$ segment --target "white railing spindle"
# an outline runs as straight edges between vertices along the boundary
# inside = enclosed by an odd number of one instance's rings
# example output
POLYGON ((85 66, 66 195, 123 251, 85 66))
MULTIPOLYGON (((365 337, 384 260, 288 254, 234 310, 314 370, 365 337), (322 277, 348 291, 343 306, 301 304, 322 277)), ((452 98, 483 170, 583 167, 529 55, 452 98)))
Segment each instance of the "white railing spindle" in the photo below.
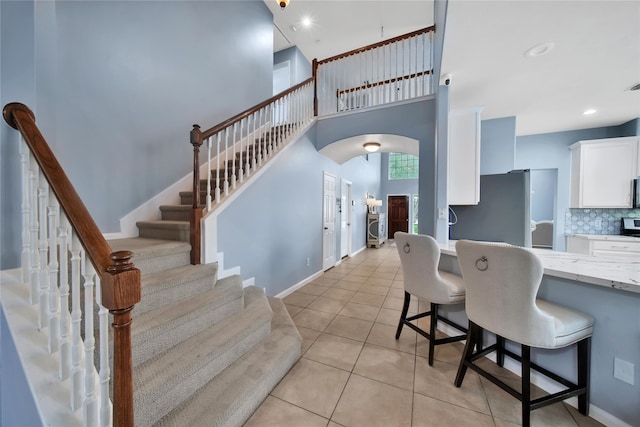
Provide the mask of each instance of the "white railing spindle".
POLYGON ((38 219, 39 227, 38 234, 39 240, 38 244, 40 271, 39 306, 38 327, 41 329, 48 326, 48 296, 49 280, 47 264, 48 249, 47 232, 48 217, 47 216, 47 199, 49 188, 47 181, 41 171, 39 171, 38 204, 38 219))
POLYGON ((210 210, 212 205, 211 194, 211 190, 212 168, 211 162, 212 156, 211 158, 212 152, 211 154, 212 148, 212 141, 213 137, 209 137, 207 140, 207 147, 208 151, 207 158, 207 184, 206 205, 208 210, 210 210))
POLYGON ((99 347, 100 351, 99 358, 100 403, 99 426, 110 426, 112 423, 112 403, 109 397, 110 378, 109 355, 109 315, 108 311, 102 304, 102 293, 101 281, 96 275, 96 302, 99 309, 98 313, 99 325, 99 347))
POLYGON ((84 378, 85 392, 83 404, 83 419, 84 425, 88 427, 97 425, 98 421, 98 413, 97 402, 95 394, 95 383, 93 357, 95 344, 94 331, 94 286, 95 272, 91 263, 86 258, 86 256, 83 252, 82 261, 82 267, 84 282, 84 341, 84 378))
POLYGON ((216 204, 220 203, 221 192, 220 189, 220 153, 221 135, 222 131, 217 133, 216 156, 216 181, 215 194, 214 199, 215 197, 216 204))
POLYGON ((30 234, 31 222, 30 224, 31 216, 31 194, 29 193, 30 177, 30 152, 26 144, 20 136, 21 171, 22 173, 22 202, 21 206, 22 220, 22 248, 21 259, 22 263, 21 274, 21 279, 23 283, 29 283, 31 279, 30 274, 30 268, 32 264, 31 259, 30 234))
POLYGON ((37 193, 39 172, 35 158, 31 157, 31 165, 29 173, 29 190, 31 203, 30 218, 30 243, 31 255, 30 278, 30 302, 32 305, 37 303, 39 298, 40 278, 40 267, 38 249, 38 237, 39 233, 38 212, 38 200, 37 193))
POLYGON ((59 328, 60 332, 60 341, 59 378, 62 380, 68 379, 71 371, 71 345, 72 343, 70 334, 71 324, 71 318, 69 308, 69 279, 68 264, 69 260, 68 256, 69 246, 69 225, 65 214, 61 212, 60 217, 60 226, 58 230, 58 236, 60 255, 60 290, 59 294, 60 302, 60 324, 59 328))
POLYGON ((48 321, 48 347, 49 353, 57 352, 59 348, 59 305, 58 276, 58 255, 59 251, 57 239, 58 219, 59 206, 55 194, 49 194, 48 219, 49 249, 49 262, 48 266, 49 276, 49 298, 48 302, 49 306, 48 321))
POLYGON ((72 324, 72 360, 71 383, 71 409, 74 411, 80 408, 83 398, 84 393, 83 372, 81 364, 82 360, 82 353, 81 326, 82 314, 80 298, 81 252, 82 252, 80 243, 76 234, 72 232, 71 262, 72 276, 72 310, 71 314, 72 324))

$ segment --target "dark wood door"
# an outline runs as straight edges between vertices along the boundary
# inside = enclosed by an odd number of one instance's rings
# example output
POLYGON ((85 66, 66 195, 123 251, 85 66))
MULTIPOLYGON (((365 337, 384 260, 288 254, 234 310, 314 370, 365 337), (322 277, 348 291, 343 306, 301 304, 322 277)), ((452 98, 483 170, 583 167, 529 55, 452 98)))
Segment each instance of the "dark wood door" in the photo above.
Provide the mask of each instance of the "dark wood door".
POLYGON ((408 232, 409 228, 409 196, 389 196, 388 201, 388 234, 389 238, 393 238, 394 232, 399 231, 408 232))

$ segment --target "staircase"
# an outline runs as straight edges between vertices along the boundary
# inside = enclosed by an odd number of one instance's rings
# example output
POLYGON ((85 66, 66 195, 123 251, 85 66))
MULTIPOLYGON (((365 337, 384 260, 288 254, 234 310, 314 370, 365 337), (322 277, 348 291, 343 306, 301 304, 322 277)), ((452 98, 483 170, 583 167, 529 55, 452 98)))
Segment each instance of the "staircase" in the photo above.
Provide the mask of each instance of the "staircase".
POLYGON ((147 238, 110 240, 111 249, 127 248, 135 253, 133 260, 142 273, 142 300, 133 311, 132 334, 135 426, 229 426, 242 425, 300 356, 301 339, 282 301, 265 295, 262 289, 255 287, 243 288, 239 275, 217 280, 217 264, 189 265, 190 244, 182 241, 147 238))

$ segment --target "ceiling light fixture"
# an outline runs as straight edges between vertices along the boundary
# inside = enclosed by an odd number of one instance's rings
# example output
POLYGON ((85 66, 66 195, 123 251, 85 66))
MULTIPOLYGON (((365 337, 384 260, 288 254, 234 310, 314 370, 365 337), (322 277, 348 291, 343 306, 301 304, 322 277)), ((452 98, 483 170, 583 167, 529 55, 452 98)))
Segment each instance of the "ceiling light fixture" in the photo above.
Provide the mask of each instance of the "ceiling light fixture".
POLYGON ((374 153, 380 149, 381 144, 376 142, 368 142, 364 144, 363 145, 366 151, 374 153))
POLYGON ((551 51, 554 47, 554 43, 552 42, 547 42, 535 46, 529 49, 524 53, 525 57, 536 57, 544 55, 551 51))
POLYGON ((285 9, 289 3, 289 0, 276 0, 276 2, 280 7, 281 9, 285 9))
POLYGON ((312 21, 310 17, 306 16, 304 17, 303 17, 301 22, 304 28, 308 28, 311 27, 312 23, 312 21))
POLYGON ((596 113, 598 111, 595 109, 588 109, 583 112, 584 115, 591 115, 596 113))

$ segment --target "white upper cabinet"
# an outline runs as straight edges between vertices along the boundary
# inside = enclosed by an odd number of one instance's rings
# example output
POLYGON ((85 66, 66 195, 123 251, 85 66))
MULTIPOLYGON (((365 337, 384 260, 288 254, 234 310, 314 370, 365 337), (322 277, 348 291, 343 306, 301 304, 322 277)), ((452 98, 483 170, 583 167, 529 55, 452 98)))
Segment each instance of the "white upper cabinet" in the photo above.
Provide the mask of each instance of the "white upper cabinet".
POLYGON ((455 110, 449 113, 449 140, 448 163, 448 205, 478 205, 480 198, 480 126, 481 120, 480 115, 481 109, 455 110))
POLYGON ((570 208, 630 208, 632 204, 632 179, 639 175, 639 137, 627 137, 585 141, 578 142, 570 146, 571 154, 571 193, 570 208))

